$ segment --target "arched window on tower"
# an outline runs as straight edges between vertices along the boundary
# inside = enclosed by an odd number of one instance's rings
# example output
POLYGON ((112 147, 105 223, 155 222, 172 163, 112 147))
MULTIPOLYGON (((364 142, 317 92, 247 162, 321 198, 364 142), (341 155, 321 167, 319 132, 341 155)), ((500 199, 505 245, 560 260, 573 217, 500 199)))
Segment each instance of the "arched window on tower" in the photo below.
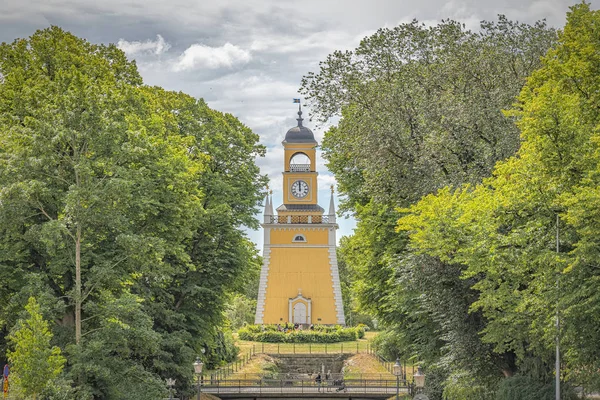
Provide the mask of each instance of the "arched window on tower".
POLYGON ((305 236, 301 234, 295 234, 293 240, 293 242, 307 242, 305 236))
POLYGON ((290 172, 309 172, 311 165, 311 160, 305 153, 299 152, 293 155, 290 160, 290 172))

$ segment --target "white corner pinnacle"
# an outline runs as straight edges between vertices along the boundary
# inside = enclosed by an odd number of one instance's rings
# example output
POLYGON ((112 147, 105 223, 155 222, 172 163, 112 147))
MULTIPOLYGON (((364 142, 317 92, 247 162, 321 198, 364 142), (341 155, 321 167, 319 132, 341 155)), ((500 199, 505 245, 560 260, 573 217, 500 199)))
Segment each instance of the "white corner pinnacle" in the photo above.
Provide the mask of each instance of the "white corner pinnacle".
POLYGON ((329 208, 329 222, 332 223, 336 223, 336 214, 334 200, 334 187, 335 186, 331 185, 331 194, 329 208))
POLYGON ((273 214, 272 201, 270 198, 270 196, 268 192, 265 199, 264 214, 264 218, 263 222, 265 223, 269 223, 271 222, 271 218, 273 214))
POLYGON ((343 304, 337 257, 337 246, 336 233, 337 227, 335 216, 334 193, 334 188, 332 184, 331 189, 331 194, 329 210, 329 223, 333 224, 329 229, 329 241, 328 246, 330 270, 333 286, 333 290, 336 313, 337 323, 341 325, 346 325, 345 316, 343 304))
POLYGON ((271 227, 263 227, 264 231, 263 263, 261 270, 259 282, 259 287, 255 317, 255 324, 263 324, 265 304, 269 270, 271 246, 270 241, 270 237, 271 227))
POLYGON ((272 190, 271 190, 269 194, 269 215, 273 216, 274 214, 273 207, 272 190))
POLYGON ((339 277, 339 272, 337 260, 337 256, 336 252, 337 250, 335 246, 330 246, 329 251, 329 256, 330 270, 332 278, 333 284, 334 299, 336 311, 337 324, 341 325, 345 325, 345 315, 343 305, 342 295, 341 290, 341 285, 339 277))
POLYGON ((271 228, 265 225, 270 223, 273 215, 272 198, 272 191, 267 193, 265 203, 263 232, 264 236, 263 253, 263 263, 260 274, 259 287, 255 317, 255 324, 263 324, 265 302, 266 298, 267 282, 269 269, 271 248, 270 239, 271 228))

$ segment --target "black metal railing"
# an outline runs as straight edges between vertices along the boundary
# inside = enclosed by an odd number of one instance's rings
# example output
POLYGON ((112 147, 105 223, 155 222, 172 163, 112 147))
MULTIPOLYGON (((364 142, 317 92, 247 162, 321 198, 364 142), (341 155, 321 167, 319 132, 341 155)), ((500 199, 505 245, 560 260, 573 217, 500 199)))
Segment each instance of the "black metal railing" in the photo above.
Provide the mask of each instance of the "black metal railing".
POLYGON ((290 164, 290 172, 310 172, 310 164, 290 164))
POLYGON ((329 216, 311 215, 296 215, 292 216, 270 216, 270 224, 320 224, 329 223, 329 216))
MULTIPOLYGON (((225 384, 225 382, 237 382, 238 380, 255 381, 261 380, 272 383, 283 381, 295 382, 315 380, 318 373, 318 371, 311 373, 299 373, 295 372, 291 373, 264 372, 248 373, 233 373, 221 378, 214 376, 204 376, 205 385, 209 384, 208 380, 211 379, 214 386, 218 380, 225 384)), ((396 379, 392 374, 386 373, 330 373, 329 385, 334 381, 365 381, 367 385, 373 386, 388 385, 389 382, 393 381, 395 386, 396 379)), ((325 372, 321 372, 323 381, 327 381, 325 372)), ((400 379, 402 382, 404 379, 400 379)))
POLYGON ((204 380, 202 390, 203 392, 216 394, 223 393, 300 393, 337 392, 342 391, 352 393, 375 394, 387 394, 391 395, 395 394, 398 389, 402 393, 407 393, 410 389, 410 384, 403 380, 398 381, 394 379, 354 379, 334 378, 327 380, 323 379, 320 383, 313 377, 299 378, 290 377, 278 379, 267 378, 255 379, 249 379, 237 378, 232 376, 225 380, 204 380))

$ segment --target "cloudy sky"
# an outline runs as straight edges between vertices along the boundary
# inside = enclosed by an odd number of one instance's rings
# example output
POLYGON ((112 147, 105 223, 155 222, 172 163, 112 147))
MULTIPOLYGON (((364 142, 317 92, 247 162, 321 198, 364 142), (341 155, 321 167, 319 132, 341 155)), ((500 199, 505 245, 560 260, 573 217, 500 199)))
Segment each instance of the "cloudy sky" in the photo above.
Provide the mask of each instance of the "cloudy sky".
MULTIPOLYGON (((415 18, 430 25, 447 18, 463 21, 470 29, 477 29, 480 20, 494 20, 497 14, 504 14, 509 18, 531 23, 544 17, 551 26, 563 27, 567 10, 577 0, 404 0, 307 0, 301 1, 268 0, 1 0, 0 5, 0 42, 31 35, 35 30, 55 24, 94 43, 116 43, 131 58, 135 58, 146 83, 204 98, 212 108, 233 114, 260 135, 262 143, 268 147, 267 157, 256 161, 272 180, 275 204, 281 204, 281 173, 283 162, 281 144, 286 131, 295 124, 296 108, 292 101, 297 94, 302 76, 318 69, 318 63, 333 51, 355 48, 361 39, 381 27, 392 27, 415 18)), ((330 185, 335 181, 319 158, 320 185, 319 202, 327 209, 330 185)), ((355 222, 341 219, 339 236, 351 233, 355 222)), ((306 121, 320 142, 325 127, 306 121)), ((261 247, 262 241, 260 232, 250 232, 251 238, 261 247)), ((592 8, 600 8, 600 0, 591 0, 592 8)))

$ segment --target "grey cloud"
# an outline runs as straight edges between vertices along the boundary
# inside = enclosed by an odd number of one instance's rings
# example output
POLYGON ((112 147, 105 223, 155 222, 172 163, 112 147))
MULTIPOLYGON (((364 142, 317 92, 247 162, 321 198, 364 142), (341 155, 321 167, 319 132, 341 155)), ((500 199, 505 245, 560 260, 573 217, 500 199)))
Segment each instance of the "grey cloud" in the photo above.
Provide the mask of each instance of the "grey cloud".
POLYGON ((163 54, 165 52, 170 48, 170 44, 166 42, 162 36, 158 33, 156 40, 151 40, 149 39, 143 42, 139 41, 134 41, 130 42, 121 38, 117 43, 117 47, 124 51, 128 56, 132 56, 136 55, 140 53, 149 53, 157 55, 163 54))

